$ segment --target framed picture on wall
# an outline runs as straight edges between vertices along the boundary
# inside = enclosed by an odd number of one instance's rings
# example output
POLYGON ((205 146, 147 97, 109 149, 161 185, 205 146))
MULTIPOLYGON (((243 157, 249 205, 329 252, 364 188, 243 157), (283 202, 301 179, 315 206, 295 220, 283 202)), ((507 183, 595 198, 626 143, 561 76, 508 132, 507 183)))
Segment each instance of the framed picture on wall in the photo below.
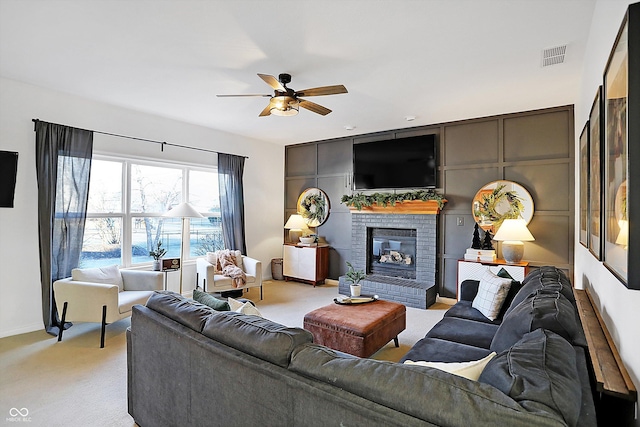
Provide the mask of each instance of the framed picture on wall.
POLYGON ((586 247, 589 247, 589 220, 588 215, 589 185, 590 181, 589 172, 589 132, 590 130, 589 121, 587 121, 580 135, 580 176, 579 199, 579 210, 580 214, 579 218, 580 226, 579 242, 586 247))
POLYGON ((597 89, 595 98, 590 111, 589 122, 589 133, 588 150, 589 154, 588 167, 590 166, 589 174, 588 219, 588 247, 591 252, 598 260, 602 259, 601 247, 602 225, 601 217, 602 195, 601 187, 603 163, 602 160, 602 143, 601 139, 602 135, 602 104, 601 100, 602 86, 597 89))
POLYGON ((603 256, 605 265, 626 287, 640 290, 640 265, 636 262, 640 257, 640 198, 636 189, 631 188, 640 182, 640 167, 630 168, 631 162, 640 160, 640 121, 636 119, 640 113, 640 26, 640 3, 629 5, 605 69, 603 98, 604 106, 604 176, 603 185, 604 197, 602 214, 603 228, 603 256))

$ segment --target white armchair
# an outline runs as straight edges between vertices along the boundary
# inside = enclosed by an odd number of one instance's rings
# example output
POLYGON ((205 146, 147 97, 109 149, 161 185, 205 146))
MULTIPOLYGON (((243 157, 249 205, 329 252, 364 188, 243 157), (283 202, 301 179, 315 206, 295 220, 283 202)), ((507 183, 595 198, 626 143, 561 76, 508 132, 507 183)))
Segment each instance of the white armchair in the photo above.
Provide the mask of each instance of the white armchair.
POLYGON ((246 289, 256 287, 260 287, 260 300, 263 296, 262 281, 262 265, 261 261, 242 255, 236 250, 237 265, 246 273, 246 282, 245 286, 238 288, 234 287, 232 278, 225 276, 220 272, 215 270, 217 262, 209 262, 212 258, 196 258, 196 278, 197 286, 201 287, 204 292, 212 293, 246 289))
MULTIPOLYGON (((72 277, 55 281, 53 285, 55 299, 62 326, 65 321, 84 322, 102 322, 100 348, 104 347, 105 328, 107 324, 115 322, 131 315, 133 305, 138 304, 144 305, 155 290, 163 290, 164 277, 162 272, 151 271, 121 270, 115 265, 109 267, 72 270, 72 277)), ((62 338, 63 328, 61 326, 58 337, 59 342, 62 338)))

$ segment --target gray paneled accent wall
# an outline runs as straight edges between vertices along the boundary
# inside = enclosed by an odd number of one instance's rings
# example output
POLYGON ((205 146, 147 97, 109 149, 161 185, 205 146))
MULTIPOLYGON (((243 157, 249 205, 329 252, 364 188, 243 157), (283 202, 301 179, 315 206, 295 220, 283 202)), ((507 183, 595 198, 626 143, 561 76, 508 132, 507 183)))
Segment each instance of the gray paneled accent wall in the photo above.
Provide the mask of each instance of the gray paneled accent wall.
POLYGON ((471 244, 474 222, 471 213, 471 201, 478 190, 485 184, 498 179, 512 180, 524 186, 532 195, 536 211, 529 227, 536 240, 525 244, 525 258, 531 266, 554 265, 566 270, 571 276, 573 269, 574 190, 574 162, 573 105, 545 109, 425 126, 287 146, 285 166, 285 222, 290 214, 295 213, 297 197, 305 188, 317 186, 328 194, 331 206, 328 222, 318 228, 318 233, 326 238, 332 248, 330 256, 330 278, 336 279, 346 271, 345 262, 351 260, 351 215, 346 207, 339 202, 343 194, 351 194, 352 146, 357 143, 425 134, 439 134, 438 190, 449 200, 438 219, 438 242, 437 279, 440 296, 455 297, 457 278, 457 262, 471 244), (458 225, 458 218, 463 218, 464 225, 458 225))

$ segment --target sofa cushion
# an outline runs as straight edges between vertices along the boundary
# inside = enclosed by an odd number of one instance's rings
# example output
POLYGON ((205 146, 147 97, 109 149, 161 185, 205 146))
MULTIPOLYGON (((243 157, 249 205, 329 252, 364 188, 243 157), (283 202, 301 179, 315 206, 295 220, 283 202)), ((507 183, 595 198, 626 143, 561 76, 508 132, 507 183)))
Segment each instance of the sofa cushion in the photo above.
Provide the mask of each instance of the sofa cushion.
POLYGON ((490 320, 496 320, 511 285, 512 278, 503 278, 496 275, 487 269, 482 276, 478 287, 478 291, 472 303, 472 307, 477 309, 490 320))
POLYGON ((420 340, 400 359, 401 363, 407 360, 417 360, 437 362, 462 362, 481 359, 491 353, 491 350, 451 341, 438 338, 432 338, 428 337, 420 340))
POLYGON ((404 363, 408 364, 434 368, 460 376, 474 381, 478 380, 483 370, 492 358, 496 356, 496 352, 491 352, 489 355, 481 359, 467 362, 435 362, 419 361, 405 360, 404 363))
MULTIPOLYGON (((476 425, 504 425, 507 419, 513 425, 525 426, 534 424, 535 419, 513 400, 495 388, 479 382, 470 380, 435 369, 427 369, 423 367, 341 355, 330 349, 316 344, 307 344, 297 348, 294 352, 289 369, 300 374, 329 384, 361 397, 426 421, 414 424, 443 425, 466 425, 472 422, 476 425), (474 408, 472 415, 460 411, 462 407, 474 408)), ((374 425, 376 420, 363 420, 362 425, 374 425)))
POLYGON ((214 297, 206 292, 203 292, 197 289, 194 289, 193 294, 193 299, 198 302, 202 304, 206 305, 212 308, 217 311, 230 311, 230 306, 228 302, 214 297))
POLYGON ((510 310, 514 308, 521 302, 539 289, 544 288, 553 291, 561 292, 575 307, 576 304, 573 292, 573 287, 563 271, 551 266, 543 266, 533 271, 526 276, 522 283, 522 287, 512 301, 505 314, 510 310))
POLYGON ((586 340, 576 311, 572 304, 558 291, 550 291, 545 287, 535 292, 506 314, 491 343, 490 349, 497 352, 504 351, 518 341, 527 333, 540 328, 553 331, 575 345, 586 346, 586 340))
POLYGON ((452 317, 464 319, 471 320, 483 323, 488 323, 499 324, 500 322, 500 318, 492 321, 485 316, 478 310, 472 307, 472 302, 470 301, 460 300, 445 312, 444 317, 452 317))
POLYGON ((92 268, 76 268, 72 269, 72 280, 76 281, 98 283, 114 285, 118 286, 120 292, 124 290, 122 279, 118 265, 92 268))
POLYGON ((498 329, 498 325, 487 323, 477 322, 470 320, 451 317, 445 317, 439 322, 427 333, 426 337, 433 338, 439 338, 445 340, 452 341, 486 349, 490 347, 492 340, 498 329))
POLYGON ((156 291, 151 296, 147 302, 146 306, 151 309, 168 317, 198 332, 201 332, 209 316, 217 311, 205 305, 185 298, 179 294, 171 291, 156 291))
POLYGON ((118 293, 118 310, 120 314, 131 313, 133 305, 145 305, 149 298, 150 298, 154 291, 128 291, 118 293))
POLYGON ((560 414, 569 426, 575 426, 581 409, 581 384, 577 373, 575 349, 565 340, 554 332, 538 329, 524 335, 522 339, 490 361, 482 372, 479 381, 494 386, 512 398, 529 411, 535 413, 545 413, 554 412, 560 414))
POLYGON ((278 365, 284 367, 288 366, 292 351, 298 346, 304 343, 312 343, 312 334, 304 329, 288 327, 257 316, 238 313, 229 311, 230 312, 214 312, 208 319, 202 331, 203 335, 243 352, 278 365))

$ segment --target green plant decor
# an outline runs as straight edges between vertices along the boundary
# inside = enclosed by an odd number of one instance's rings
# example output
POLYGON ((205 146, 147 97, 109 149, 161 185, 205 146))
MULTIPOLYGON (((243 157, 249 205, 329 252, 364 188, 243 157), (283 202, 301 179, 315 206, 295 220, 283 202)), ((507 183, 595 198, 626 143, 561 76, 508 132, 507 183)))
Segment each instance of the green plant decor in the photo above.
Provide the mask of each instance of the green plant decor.
POLYGON ((326 207, 326 200, 322 194, 308 194, 301 202, 301 206, 302 210, 301 214, 303 218, 307 219, 308 225, 314 227, 322 223, 325 219, 326 207))
POLYGON ((158 241, 156 250, 149 251, 149 256, 153 257, 153 259, 157 261, 161 259, 166 253, 166 249, 162 248, 162 242, 158 241))
POLYGON ((418 190, 414 191, 401 193, 375 193, 368 195, 361 193, 357 193, 353 195, 343 195, 341 201, 344 205, 353 207, 360 211, 364 207, 369 207, 374 204, 385 207, 390 206, 394 206, 399 202, 415 200, 422 201, 433 201, 437 202, 440 209, 444 207, 445 201, 445 197, 437 193, 433 190, 418 190))
POLYGON ((506 185, 499 185, 490 193, 482 196, 481 200, 474 212, 475 218, 480 218, 484 221, 490 221, 493 225, 496 231, 505 219, 515 219, 519 218, 524 210, 522 200, 515 191, 503 191, 506 185), (504 206, 504 201, 508 205, 508 209, 505 213, 500 213, 496 210, 498 206, 504 206))
POLYGON ((367 275, 361 270, 355 270, 355 269, 350 262, 346 262, 348 269, 345 275, 346 279, 345 278, 346 282, 350 283, 354 285, 358 285, 360 281, 364 279, 367 275))

